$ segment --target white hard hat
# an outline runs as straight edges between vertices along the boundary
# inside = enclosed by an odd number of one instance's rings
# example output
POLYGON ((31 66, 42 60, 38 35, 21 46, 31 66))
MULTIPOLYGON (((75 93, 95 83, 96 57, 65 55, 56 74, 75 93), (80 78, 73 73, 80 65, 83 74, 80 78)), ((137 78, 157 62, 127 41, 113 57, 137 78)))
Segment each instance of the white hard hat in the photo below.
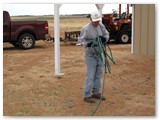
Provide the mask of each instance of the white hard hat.
POLYGON ((102 17, 101 13, 99 11, 95 11, 90 14, 90 18, 91 18, 93 22, 100 21, 101 21, 102 17))

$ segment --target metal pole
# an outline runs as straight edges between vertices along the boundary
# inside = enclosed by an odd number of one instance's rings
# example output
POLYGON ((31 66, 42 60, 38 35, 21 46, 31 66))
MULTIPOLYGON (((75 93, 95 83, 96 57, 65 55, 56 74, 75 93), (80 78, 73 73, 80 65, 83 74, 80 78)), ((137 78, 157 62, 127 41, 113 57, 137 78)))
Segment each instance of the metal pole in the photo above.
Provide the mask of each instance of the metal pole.
POLYGON ((129 4, 127 4, 127 19, 129 19, 129 4))
POLYGON ((119 4, 119 18, 121 18, 121 4, 119 4))
POLYGON ((54 4, 54 35, 55 45, 54 43, 55 51, 55 76, 59 76, 63 74, 60 73, 60 37, 59 22, 59 9, 61 5, 62 4, 54 4))

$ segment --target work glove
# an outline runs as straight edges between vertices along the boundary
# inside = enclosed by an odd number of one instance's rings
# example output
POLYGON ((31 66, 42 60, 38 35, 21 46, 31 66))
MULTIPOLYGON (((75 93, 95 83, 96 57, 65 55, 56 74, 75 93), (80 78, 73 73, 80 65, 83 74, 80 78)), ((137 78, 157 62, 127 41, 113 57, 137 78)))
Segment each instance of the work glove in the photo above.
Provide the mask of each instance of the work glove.
POLYGON ((106 42, 106 38, 102 36, 99 36, 103 44, 107 43, 106 42))
POLYGON ((94 43, 91 42, 89 43, 87 43, 87 47, 92 47, 90 46, 94 43))

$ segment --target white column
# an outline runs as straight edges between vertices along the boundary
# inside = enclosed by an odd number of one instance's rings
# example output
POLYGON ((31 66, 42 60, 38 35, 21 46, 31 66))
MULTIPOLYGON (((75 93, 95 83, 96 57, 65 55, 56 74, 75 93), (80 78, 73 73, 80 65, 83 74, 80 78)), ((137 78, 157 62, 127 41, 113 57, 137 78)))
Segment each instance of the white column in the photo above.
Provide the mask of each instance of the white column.
POLYGON ((102 10, 104 6, 104 4, 96 4, 97 9, 99 10, 102 15, 102 10))
MULTIPOLYGON (((104 4, 95 4, 100 13, 102 14, 102 10, 104 6, 104 4)), ((102 21, 101 20, 101 22, 102 22, 102 21)))
POLYGON ((60 37, 59 22, 59 9, 61 5, 62 4, 54 4, 54 41, 55 55, 55 76, 58 76, 63 75, 60 71, 60 37))
POLYGON ((134 54, 134 7, 135 7, 132 3, 132 20, 131 18, 132 24, 132 30, 131 33, 132 31, 131 35, 132 33, 131 44, 131 54, 134 54))

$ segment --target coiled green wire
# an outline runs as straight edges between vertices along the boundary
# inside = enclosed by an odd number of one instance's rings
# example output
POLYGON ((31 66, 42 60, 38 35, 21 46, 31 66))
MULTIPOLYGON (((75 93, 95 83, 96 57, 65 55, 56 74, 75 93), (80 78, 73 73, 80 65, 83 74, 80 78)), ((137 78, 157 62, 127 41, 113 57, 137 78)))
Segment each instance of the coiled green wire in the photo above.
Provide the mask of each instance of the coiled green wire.
MULTIPOLYGON (((105 47, 102 42, 100 37, 98 37, 94 40, 94 44, 98 45, 99 49, 98 53, 99 51, 99 56, 100 58, 105 72, 104 73, 103 79, 103 83, 101 97, 99 101, 96 106, 96 109, 92 112, 91 116, 93 116, 95 114, 99 107, 101 103, 104 92, 104 89, 106 77, 105 71, 106 73, 106 68, 107 68, 109 73, 111 73, 111 69, 110 64, 108 60, 108 57, 115 65, 115 61, 113 59, 112 51, 111 50, 109 46, 110 45, 106 45, 110 53, 110 55, 108 55, 108 54, 105 47)), ((95 47, 93 46, 95 45, 91 46, 91 47, 95 47)))

